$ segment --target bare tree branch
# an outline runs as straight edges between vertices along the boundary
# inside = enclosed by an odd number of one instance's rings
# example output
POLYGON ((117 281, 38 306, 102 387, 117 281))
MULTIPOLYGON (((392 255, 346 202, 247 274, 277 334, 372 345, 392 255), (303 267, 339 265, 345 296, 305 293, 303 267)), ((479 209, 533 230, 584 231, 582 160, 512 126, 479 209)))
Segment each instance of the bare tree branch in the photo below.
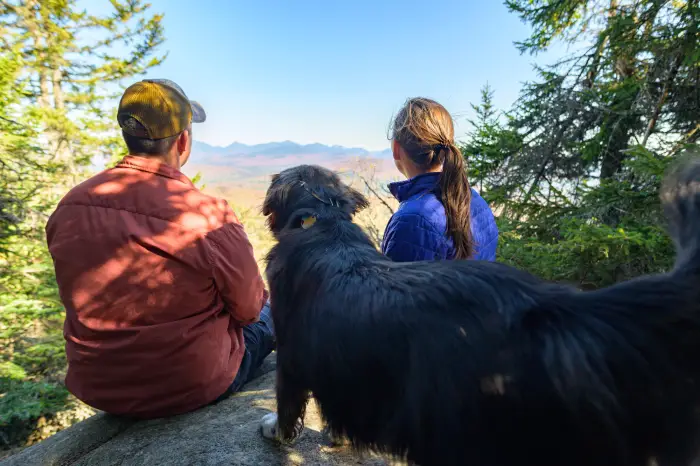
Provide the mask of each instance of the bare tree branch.
POLYGON ((394 209, 385 201, 381 195, 379 195, 364 176, 358 173, 356 174, 359 178, 365 185, 370 192, 387 208, 392 215, 394 214, 394 209))

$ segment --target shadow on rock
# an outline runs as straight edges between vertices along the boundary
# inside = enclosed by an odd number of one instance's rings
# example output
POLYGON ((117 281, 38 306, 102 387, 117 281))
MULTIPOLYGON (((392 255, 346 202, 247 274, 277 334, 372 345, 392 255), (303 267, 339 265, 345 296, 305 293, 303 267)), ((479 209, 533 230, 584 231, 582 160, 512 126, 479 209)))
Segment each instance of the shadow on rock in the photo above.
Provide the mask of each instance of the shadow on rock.
POLYGON ((386 465, 391 463, 375 455, 360 456, 345 446, 330 446, 327 439, 321 434, 322 425, 315 403, 311 402, 307 411, 305 433, 293 447, 280 447, 264 440, 259 433, 260 418, 275 409, 274 374, 274 352, 266 361, 260 376, 244 387, 244 391, 216 404, 191 413, 170 418, 146 421, 135 421, 99 414, 51 437, 42 442, 0 462, 1 466, 66 465, 170 465, 305 465, 386 465))

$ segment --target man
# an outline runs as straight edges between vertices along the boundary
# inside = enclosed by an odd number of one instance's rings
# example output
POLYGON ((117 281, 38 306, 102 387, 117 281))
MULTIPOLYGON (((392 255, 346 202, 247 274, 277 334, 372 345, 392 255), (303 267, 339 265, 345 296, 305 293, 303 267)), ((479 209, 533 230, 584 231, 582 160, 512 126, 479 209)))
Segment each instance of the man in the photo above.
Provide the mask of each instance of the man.
POLYGON ((250 243, 234 212, 225 201, 202 194, 180 170, 189 158, 192 144, 192 124, 205 121, 205 112, 198 103, 190 101, 176 83, 165 80, 144 80, 129 87, 120 100, 117 118, 130 155, 117 164, 75 187, 62 199, 46 226, 48 246, 54 263, 60 295, 66 310, 64 330, 68 363, 66 387, 83 402, 105 412, 139 418, 154 418, 192 411, 239 389, 252 375, 275 345, 269 306, 262 309, 267 297, 250 243))

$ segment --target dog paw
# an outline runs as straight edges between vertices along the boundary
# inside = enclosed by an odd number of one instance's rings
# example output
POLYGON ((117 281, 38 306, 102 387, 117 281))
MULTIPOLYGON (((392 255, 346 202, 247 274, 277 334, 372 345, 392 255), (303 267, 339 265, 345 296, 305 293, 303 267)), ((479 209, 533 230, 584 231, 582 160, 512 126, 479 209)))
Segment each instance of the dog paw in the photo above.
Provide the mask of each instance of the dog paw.
POLYGON ((299 420, 295 426, 292 438, 284 439, 281 437, 280 432, 277 413, 269 413, 262 418, 260 426, 260 430, 263 437, 278 443, 286 445, 292 445, 300 437, 303 430, 303 423, 299 420))
POLYGON ((262 436, 267 439, 279 441, 279 437, 278 435, 279 431, 278 426, 278 418, 277 413, 272 412, 267 414, 262 418, 260 427, 262 436))

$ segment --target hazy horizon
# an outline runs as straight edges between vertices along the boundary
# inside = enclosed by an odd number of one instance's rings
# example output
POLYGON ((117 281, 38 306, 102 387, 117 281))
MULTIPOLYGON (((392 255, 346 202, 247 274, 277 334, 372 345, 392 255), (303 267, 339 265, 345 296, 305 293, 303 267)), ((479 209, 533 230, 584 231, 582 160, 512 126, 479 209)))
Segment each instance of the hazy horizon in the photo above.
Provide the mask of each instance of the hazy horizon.
POLYGON ((211 144, 195 137, 192 142, 195 144, 205 145, 214 148, 218 148, 225 149, 237 145, 252 147, 277 144, 285 144, 305 147, 310 146, 324 146, 330 148, 359 149, 364 150, 371 153, 390 152, 389 142, 387 139, 387 147, 383 149, 371 149, 357 144, 349 146, 338 144, 331 144, 320 141, 315 141, 308 143, 303 143, 292 140, 274 140, 258 143, 249 143, 236 140, 229 143, 219 144, 211 144))

